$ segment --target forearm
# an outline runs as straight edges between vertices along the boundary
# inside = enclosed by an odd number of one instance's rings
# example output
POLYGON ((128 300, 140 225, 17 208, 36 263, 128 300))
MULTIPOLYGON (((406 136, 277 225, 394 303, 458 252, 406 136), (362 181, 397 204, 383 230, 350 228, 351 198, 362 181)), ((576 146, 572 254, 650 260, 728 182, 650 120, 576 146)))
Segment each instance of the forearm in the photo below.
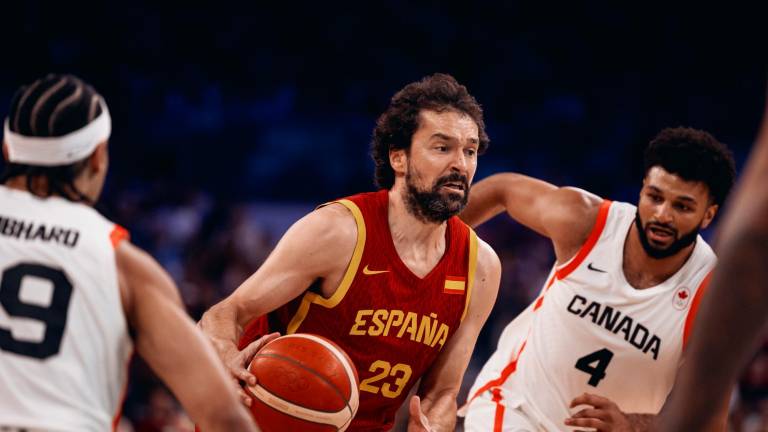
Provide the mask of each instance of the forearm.
POLYGON ((745 363, 759 341, 768 311, 768 291, 765 280, 768 275, 768 195, 764 186, 768 181, 768 110, 766 110, 761 133, 738 186, 728 204, 728 212, 719 229, 716 250, 720 258, 708 292, 702 303, 686 355, 686 361, 678 374, 674 388, 662 411, 660 425, 661 431, 698 430, 712 418, 718 398, 724 398, 735 381, 739 370, 745 363))
POLYGON ((505 211, 503 200, 503 189, 506 187, 504 183, 506 178, 514 174, 505 173, 503 174, 495 174, 479 182, 472 187, 470 191, 470 198, 468 206, 463 210, 460 216, 466 223, 472 226, 477 226, 505 211))
POLYGON ((653 431, 654 423, 658 415, 650 414, 627 414, 627 419, 632 428, 633 432, 640 432, 653 431))
POLYGON ((702 303, 687 352, 686 361, 678 375, 674 390, 664 408, 661 423, 664 431, 698 430, 712 419, 721 395, 727 394, 740 369, 747 361, 762 333, 763 323, 768 313, 768 290, 765 282, 768 277, 768 233, 763 229, 741 227, 733 240, 724 245, 724 251, 707 294, 702 303), (702 395, 712 395, 717 397, 702 397, 702 395))
MULTIPOLYGON (((768 277, 768 232, 747 231, 742 232, 723 255, 712 282, 710 291, 702 304, 699 316, 707 318, 697 321, 687 356, 689 360, 683 368, 681 378, 695 373, 702 387, 713 393, 724 394, 742 366, 747 360, 762 333, 763 324, 768 313, 768 290, 765 282, 768 277), (712 374, 711 370, 717 370, 718 374, 712 374), (734 341, 733 335, 739 335, 734 341)), ((701 401, 708 400, 707 408, 714 408, 717 400, 712 398, 696 398, 701 401)))
POLYGON ((422 400, 422 408, 432 427, 434 432, 454 431, 456 422, 456 415, 458 408, 456 400, 457 396, 457 391, 453 389, 443 391, 433 394, 426 394, 422 400))
POLYGON ((212 418, 199 422, 197 426, 199 427, 201 431, 212 432, 247 431, 260 432, 260 430, 242 405, 237 403, 223 410, 213 414, 212 418))
POLYGON ((464 221, 473 226, 479 225, 502 212, 506 212, 511 218, 545 236, 547 231, 542 222, 543 211, 551 208, 559 198, 554 195, 560 188, 543 181, 517 173, 499 173, 491 176, 477 183, 471 190, 469 204, 460 216, 464 221))
POLYGON ((548 206, 553 204, 552 199, 561 188, 541 180, 516 173, 504 173, 493 176, 498 185, 499 197, 500 204, 510 217, 522 224, 543 234, 545 230, 542 224, 542 213, 548 206))
POLYGON ((149 299, 138 315, 139 322, 136 348, 138 352, 170 388, 193 419, 207 431, 253 430, 248 414, 240 405, 230 381, 216 354, 188 317, 166 299, 149 299), (239 429, 231 429, 228 425, 238 425, 239 429), (217 395, 213 400, 210 395, 217 395))

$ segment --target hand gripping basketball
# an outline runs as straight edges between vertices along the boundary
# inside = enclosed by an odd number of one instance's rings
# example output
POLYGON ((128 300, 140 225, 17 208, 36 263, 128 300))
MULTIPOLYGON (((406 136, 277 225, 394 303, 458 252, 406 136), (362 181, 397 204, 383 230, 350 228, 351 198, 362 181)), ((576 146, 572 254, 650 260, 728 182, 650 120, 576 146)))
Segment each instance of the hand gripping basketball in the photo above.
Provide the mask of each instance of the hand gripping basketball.
POLYGON ((252 386, 257 383, 257 379, 246 367, 255 355, 264 345, 280 336, 280 334, 276 332, 261 337, 247 346, 241 351, 233 350, 227 353, 224 362, 233 377, 238 390, 238 393, 242 401, 246 406, 250 407, 252 403, 252 399, 243 389, 243 385, 248 385, 252 386))
POLYGON ((350 426, 359 406, 359 379, 354 363, 339 345, 328 339, 318 335, 305 333, 297 333, 278 338, 268 343, 253 357, 249 369, 257 378, 258 384, 244 386, 252 400, 251 411, 262 432, 281 432, 290 431, 313 432, 344 431, 350 426))

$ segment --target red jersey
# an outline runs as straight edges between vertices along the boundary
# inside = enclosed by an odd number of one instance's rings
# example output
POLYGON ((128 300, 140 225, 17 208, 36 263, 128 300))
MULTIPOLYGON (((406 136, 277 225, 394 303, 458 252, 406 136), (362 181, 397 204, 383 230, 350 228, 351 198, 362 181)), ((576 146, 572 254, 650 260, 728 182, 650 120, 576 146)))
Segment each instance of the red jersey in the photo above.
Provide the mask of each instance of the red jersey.
POLYGON ((447 221, 444 256, 424 278, 417 277, 401 260, 395 249, 388 223, 388 190, 372 193, 364 193, 334 202, 349 208, 357 223, 357 243, 344 277, 332 297, 327 299, 310 289, 305 293, 269 315, 270 328, 288 334, 299 332, 318 334, 332 340, 345 350, 356 366, 360 379, 360 406, 348 431, 383 431, 392 428, 396 412, 414 384, 428 369, 461 323, 469 303, 476 264, 477 238, 473 231, 458 218, 453 217, 447 221))

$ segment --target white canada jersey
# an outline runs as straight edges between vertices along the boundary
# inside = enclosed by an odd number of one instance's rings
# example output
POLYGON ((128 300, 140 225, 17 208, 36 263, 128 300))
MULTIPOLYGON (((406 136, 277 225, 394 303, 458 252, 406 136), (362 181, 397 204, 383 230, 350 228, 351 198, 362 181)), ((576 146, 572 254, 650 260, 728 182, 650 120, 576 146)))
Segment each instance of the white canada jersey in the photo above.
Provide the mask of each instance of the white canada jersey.
POLYGON ((497 350, 483 368, 469 395, 496 393, 506 406, 520 407, 533 415, 542 428, 549 430, 568 430, 562 421, 580 409, 569 409, 570 400, 586 392, 611 398, 624 412, 643 413, 658 413, 671 389, 680 362, 685 339, 690 330, 700 297, 716 261, 714 253, 701 237, 697 238, 692 254, 680 270, 661 284, 647 289, 634 289, 623 275, 623 253, 625 240, 636 215, 636 207, 626 203, 603 201, 595 226, 582 248, 569 262, 554 268, 537 300, 506 327, 499 341, 497 350))
POLYGON ((112 429, 113 418, 119 410, 127 379, 127 364, 133 351, 119 292, 114 246, 128 234, 89 207, 56 197, 41 199, 26 192, 0 186, 0 427, 58 431, 103 431, 112 429))

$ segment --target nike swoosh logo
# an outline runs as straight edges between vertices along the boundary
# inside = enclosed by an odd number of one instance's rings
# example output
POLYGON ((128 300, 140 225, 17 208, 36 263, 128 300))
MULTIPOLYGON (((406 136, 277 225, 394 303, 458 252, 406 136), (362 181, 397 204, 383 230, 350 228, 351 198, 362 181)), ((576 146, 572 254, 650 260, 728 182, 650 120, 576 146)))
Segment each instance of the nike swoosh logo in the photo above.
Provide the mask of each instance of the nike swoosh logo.
POLYGON ((607 271, 603 270, 593 267, 592 263, 590 262, 588 265, 588 269, 592 270, 593 271, 604 273, 607 273, 607 271))
POLYGON ((368 269, 368 265, 366 265, 363 270, 363 274, 368 275, 374 275, 389 272, 389 270, 370 270, 368 269))

